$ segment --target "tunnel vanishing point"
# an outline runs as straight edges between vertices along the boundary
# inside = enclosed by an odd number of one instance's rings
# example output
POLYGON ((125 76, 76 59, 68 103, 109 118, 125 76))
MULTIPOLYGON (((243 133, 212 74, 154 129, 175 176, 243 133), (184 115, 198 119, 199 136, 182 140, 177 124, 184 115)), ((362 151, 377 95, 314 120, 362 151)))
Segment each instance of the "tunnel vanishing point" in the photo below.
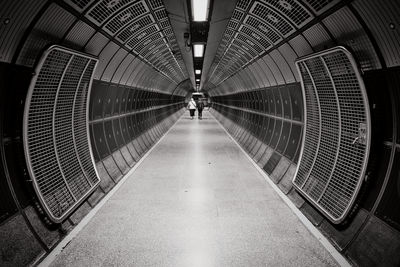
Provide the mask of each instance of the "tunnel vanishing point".
POLYGON ((211 114, 278 188, 352 266, 400 266, 400 2, 396 0, 75 0, 1 0, 0 8, 0 266, 22 266, 39 264, 123 178, 158 141, 185 114, 187 104, 192 96, 200 95, 207 105, 211 114))

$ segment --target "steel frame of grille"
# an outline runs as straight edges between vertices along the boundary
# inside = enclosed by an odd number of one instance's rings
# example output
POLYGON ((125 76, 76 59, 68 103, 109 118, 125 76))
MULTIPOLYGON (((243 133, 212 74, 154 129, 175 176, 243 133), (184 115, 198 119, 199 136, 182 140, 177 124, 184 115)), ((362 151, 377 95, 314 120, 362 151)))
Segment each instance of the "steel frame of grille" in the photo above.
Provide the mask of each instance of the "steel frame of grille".
POLYGON ((294 187, 333 223, 338 224, 343 222, 351 210, 363 182, 369 157, 371 136, 371 120, 368 100, 363 80, 356 62, 351 52, 344 47, 340 46, 306 56, 295 61, 301 80, 304 105, 304 129, 302 139, 301 151, 296 172, 292 181, 294 187))
POLYGON ((50 220, 56 223, 64 221, 99 185, 100 181, 95 165, 89 133, 89 100, 94 72, 98 63, 97 59, 89 55, 74 51, 54 44, 44 52, 35 70, 26 98, 23 123, 23 142, 26 162, 33 186, 38 198, 50 220))

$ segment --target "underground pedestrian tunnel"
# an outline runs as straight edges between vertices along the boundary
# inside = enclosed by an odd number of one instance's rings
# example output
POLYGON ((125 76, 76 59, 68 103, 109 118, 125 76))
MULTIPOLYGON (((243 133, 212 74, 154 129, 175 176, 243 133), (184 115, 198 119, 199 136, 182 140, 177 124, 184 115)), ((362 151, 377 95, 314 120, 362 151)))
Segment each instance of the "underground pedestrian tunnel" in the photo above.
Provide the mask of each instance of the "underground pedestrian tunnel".
POLYGON ((400 259, 400 3, 396 0, 107 0, 2 0, 0 4, 0 152, 0 266, 15 266, 50 264, 57 266, 112 265, 139 266, 346 266, 399 266, 400 259), (206 104, 202 120, 190 120, 186 108, 192 95, 206 104))

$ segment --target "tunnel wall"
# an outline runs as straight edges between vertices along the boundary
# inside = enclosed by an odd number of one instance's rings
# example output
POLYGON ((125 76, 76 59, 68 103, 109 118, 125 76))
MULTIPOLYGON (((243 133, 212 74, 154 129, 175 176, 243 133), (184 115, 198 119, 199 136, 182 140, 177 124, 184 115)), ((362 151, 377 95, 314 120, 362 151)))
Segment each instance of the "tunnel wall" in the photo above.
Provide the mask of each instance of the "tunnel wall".
POLYGON ((101 180, 100 185, 90 197, 60 225, 54 225, 46 217, 35 196, 25 162, 22 140, 22 122, 24 103, 32 72, 31 68, 0 63, 0 89, 1 110, 0 129, 1 135, 0 192, 0 266, 23 266, 31 264, 45 256, 92 209, 122 178, 175 122, 184 111, 184 97, 175 95, 140 89, 133 87, 95 80, 92 87, 89 109, 89 121, 91 142, 97 170, 101 180))
MULTIPOLYGON (((312 21, 298 31, 285 38, 252 62, 246 65, 236 73, 219 82, 215 81, 210 87, 208 92, 212 96, 213 114, 252 158, 316 227, 331 241, 334 246, 354 264, 360 266, 398 266, 400 262, 400 197, 400 172, 399 167, 400 149, 399 129, 400 121, 400 85, 399 18, 395 15, 400 9, 398 1, 385 1, 381 3, 371 0, 364 1, 338 1, 312 21), (295 173, 298 155, 293 157, 288 153, 292 143, 293 125, 302 129, 303 119, 296 120, 284 111, 295 110, 292 97, 289 105, 285 106, 285 94, 294 95, 300 90, 300 78, 294 63, 296 59, 309 54, 330 48, 340 44, 351 50, 361 70, 367 91, 372 119, 372 144, 366 179, 353 211, 346 222, 339 226, 334 225, 322 215, 293 188, 291 181, 295 173), (271 109, 272 98, 275 110, 271 109)), ((235 22, 228 25, 238 28, 242 24, 235 22)))
POLYGON ((18 1, 6 0, 1 2, 0 53, 0 147, 1 151, 0 172, 0 266, 25 266, 43 258, 121 179, 182 114, 183 101, 188 91, 187 83, 180 84, 176 78, 172 79, 157 70, 140 56, 134 53, 101 26, 88 19, 70 3, 80 3, 80 1, 54 1, 40 0, 36 1, 24 0, 18 1), (65 221, 60 225, 53 225, 45 216, 35 197, 26 167, 22 141, 22 121, 25 98, 34 72, 34 68, 45 49, 54 44, 92 55, 100 60, 94 75, 94 81, 91 93, 90 114, 90 136, 97 169, 102 182, 95 192, 65 221))

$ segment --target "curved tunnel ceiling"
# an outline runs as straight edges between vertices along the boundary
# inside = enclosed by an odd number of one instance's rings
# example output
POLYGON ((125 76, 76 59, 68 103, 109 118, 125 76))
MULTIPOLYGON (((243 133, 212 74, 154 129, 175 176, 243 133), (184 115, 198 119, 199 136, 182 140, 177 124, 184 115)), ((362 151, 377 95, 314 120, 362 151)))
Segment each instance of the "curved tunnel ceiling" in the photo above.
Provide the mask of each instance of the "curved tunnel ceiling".
POLYGON ((387 1, 381 6, 374 1, 327 1, 263 0, 257 1, 239 0, 223 35, 222 40, 208 74, 204 89, 209 91, 210 95, 222 95, 242 91, 292 83, 300 81, 294 63, 297 58, 326 49, 335 45, 344 45, 352 50, 363 71, 367 71, 397 65, 399 60, 397 51, 400 38, 395 26, 399 23, 394 11, 399 9, 398 3, 394 1, 387 1))
MULTIPOLYGON (((363 1, 315 0, 242 0, 238 1, 213 1, 210 30, 206 48, 200 89, 207 90, 211 96, 278 85, 299 82, 298 74, 294 64, 296 58, 331 47, 337 44, 346 45, 352 49, 361 65, 363 71, 396 65, 399 60, 396 50, 399 40, 397 30, 389 25, 397 25, 396 11, 389 6, 396 6, 395 1, 389 1, 388 5, 378 5, 372 0, 363 1), (370 20, 374 11, 382 21, 370 20), (221 11, 222 3, 225 9, 221 11)), ((194 85, 193 64, 190 52, 186 51, 183 42, 183 33, 189 29, 187 9, 181 14, 187 5, 185 1, 176 2, 156 0, 112 0, 96 1, 92 0, 22 1, 16 2, 9 0, 3 3, 2 17, 6 18, 0 33, 6 42, 0 44, 1 61, 32 67, 42 51, 51 44, 60 44, 99 57, 99 64, 94 79, 145 89, 184 95, 189 91, 177 89, 178 84, 189 78, 194 85)))

